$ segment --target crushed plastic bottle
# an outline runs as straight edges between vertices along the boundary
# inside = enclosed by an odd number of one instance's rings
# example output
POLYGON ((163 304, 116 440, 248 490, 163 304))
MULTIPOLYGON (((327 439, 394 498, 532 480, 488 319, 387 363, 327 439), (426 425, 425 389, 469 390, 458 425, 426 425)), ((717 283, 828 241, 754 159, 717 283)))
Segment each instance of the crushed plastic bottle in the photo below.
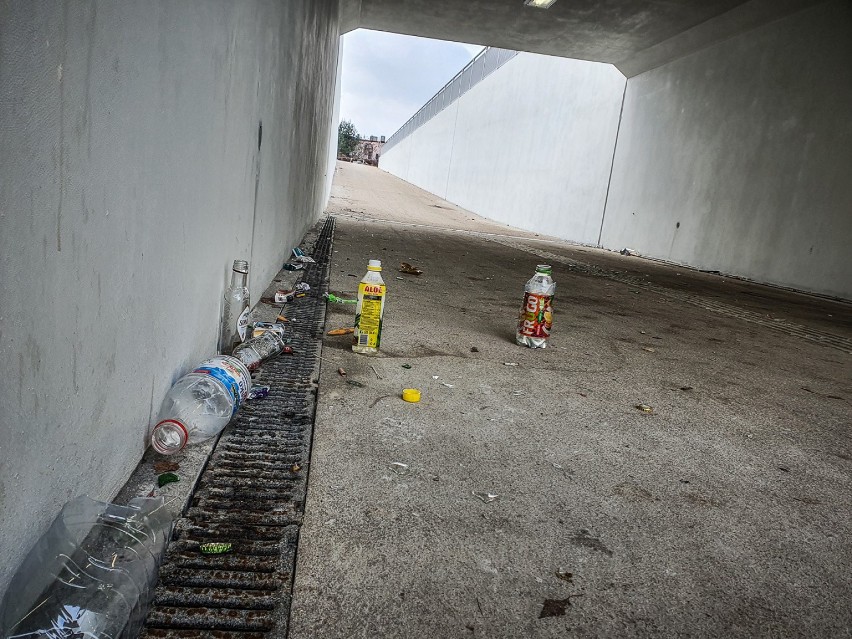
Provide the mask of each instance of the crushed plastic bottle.
POLYGON ((157 582, 158 570, 171 531, 172 521, 164 506, 163 498, 135 498, 126 506, 104 503, 81 496, 68 502, 47 531, 37 542, 11 580, 0 610, 0 637, 24 639, 112 639, 138 636, 157 582))
POLYGON ((381 260, 369 260, 367 272, 360 282, 358 289, 353 343, 352 350, 357 353, 366 354, 373 354, 378 353, 380 345, 382 328, 382 321, 386 292, 386 286, 381 275, 381 260))
MULTIPOLYGON (((556 286, 551 276, 552 270, 551 265, 537 265, 535 274, 526 284, 523 302, 520 312, 516 337, 517 344, 534 348, 545 348, 552 328, 553 300, 556 286)), ((512 362, 505 365, 517 365, 512 362)))
POLYGON ((258 336, 254 337, 235 347, 233 352, 233 356, 241 361, 251 373, 257 370, 265 360, 283 352, 286 346, 282 338, 277 332, 271 331, 266 331, 258 336))
POLYGON ((249 291, 247 287, 248 262, 243 260, 235 260, 233 264, 231 284, 226 290, 224 296, 224 302, 222 319, 220 327, 219 352, 225 354, 230 354, 235 346, 246 339, 250 306, 249 291))
POLYGON ((152 447, 161 454, 173 454, 185 447, 188 442, 197 443, 211 438, 218 434, 229 422, 247 396, 251 385, 250 372, 243 362, 234 357, 221 355, 204 361, 196 369, 179 379, 170 390, 163 401, 151 439, 152 447))

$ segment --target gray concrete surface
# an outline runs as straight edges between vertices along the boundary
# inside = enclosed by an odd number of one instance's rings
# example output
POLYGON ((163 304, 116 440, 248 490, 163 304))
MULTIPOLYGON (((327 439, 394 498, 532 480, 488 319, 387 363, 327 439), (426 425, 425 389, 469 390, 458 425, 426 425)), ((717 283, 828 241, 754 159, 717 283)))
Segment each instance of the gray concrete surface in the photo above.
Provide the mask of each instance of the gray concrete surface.
MULTIPOLYGON (((848 431, 852 418, 852 354, 754 323, 761 317, 831 333, 852 344, 851 306, 536 237, 482 219, 370 167, 341 164, 329 211, 337 216, 331 289, 351 296, 369 258, 382 258, 389 290, 380 357, 353 355, 344 336, 325 339, 306 517, 300 540, 291 624, 291 638, 326 637, 850 637, 849 593, 852 588, 852 449, 848 431), (512 335, 523 286, 539 259, 536 255, 556 256, 557 306, 551 347, 536 351, 515 346, 512 335), (754 313, 737 319, 696 305, 701 300, 719 309, 723 304, 754 313), (398 397, 405 386, 422 389, 422 403, 406 404, 398 397), (420 278, 396 272, 400 260, 423 268, 420 278), (484 504, 473 492, 497 493, 497 500, 484 504), (629 276, 642 280, 643 288, 612 279, 629 276), (410 472, 400 476, 390 466, 405 463, 410 472), (634 408, 642 402, 654 407, 650 415, 634 408), (690 303, 671 296, 688 292, 690 303)), ((327 329, 352 325, 352 307, 330 306, 327 329)))
POLYGON ((342 4, 343 32, 360 27, 439 39, 474 43, 530 52, 623 65, 625 74, 631 75, 692 52, 696 47, 723 40, 816 3, 821 0, 707 0, 700 2, 645 0, 560 0, 547 10, 525 7, 520 0, 471 0, 464 2, 453 0, 344 0, 342 4))
POLYGON ((450 201, 496 221, 596 245, 598 241, 621 106, 626 80, 612 65, 520 53, 390 149, 385 147, 380 163, 382 169, 450 201))
POLYGON ((338 40, 336 0, 283 2, 190 0, 179 2, 0 2, 0 377, 0 595, 23 556, 68 499, 79 494, 110 500, 132 472, 147 446, 147 430, 170 383, 215 350, 221 296, 234 258, 250 259, 254 299, 276 273, 289 249, 323 211, 338 40))

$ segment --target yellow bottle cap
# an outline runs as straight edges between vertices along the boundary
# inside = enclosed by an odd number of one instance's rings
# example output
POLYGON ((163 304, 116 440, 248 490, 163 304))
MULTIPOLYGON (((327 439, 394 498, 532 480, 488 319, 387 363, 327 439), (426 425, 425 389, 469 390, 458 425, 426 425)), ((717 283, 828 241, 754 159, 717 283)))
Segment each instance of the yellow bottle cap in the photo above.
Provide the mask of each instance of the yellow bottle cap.
POLYGON ((402 399, 408 402, 415 403, 419 402, 421 398, 421 392, 417 389, 411 388, 407 388, 402 391, 402 399))

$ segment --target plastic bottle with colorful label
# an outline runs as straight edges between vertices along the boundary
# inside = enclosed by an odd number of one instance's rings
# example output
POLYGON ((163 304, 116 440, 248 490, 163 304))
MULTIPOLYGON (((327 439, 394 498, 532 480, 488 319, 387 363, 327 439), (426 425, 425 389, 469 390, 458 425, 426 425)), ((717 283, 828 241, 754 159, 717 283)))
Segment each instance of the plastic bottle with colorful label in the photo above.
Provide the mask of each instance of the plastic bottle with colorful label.
POLYGON ((368 264, 368 271, 359 284, 357 299, 354 338, 352 349, 355 353, 370 354, 378 353, 381 340, 382 322, 386 293, 386 287, 381 275, 381 262, 377 260, 370 260, 368 264))
POLYGON ((204 361, 195 369, 178 380, 170 390, 163 401, 152 436, 151 443, 155 450, 163 455, 176 453, 189 443, 197 443, 214 437, 228 424, 246 398, 251 386, 251 378, 249 370, 239 359, 229 356, 220 355, 204 361))
POLYGON ((516 342, 520 345, 532 348, 545 348, 551 332, 553 316, 553 300, 556 286, 551 276, 552 272, 551 265, 537 265, 535 275, 526 283, 524 297, 519 317, 516 335, 516 342))

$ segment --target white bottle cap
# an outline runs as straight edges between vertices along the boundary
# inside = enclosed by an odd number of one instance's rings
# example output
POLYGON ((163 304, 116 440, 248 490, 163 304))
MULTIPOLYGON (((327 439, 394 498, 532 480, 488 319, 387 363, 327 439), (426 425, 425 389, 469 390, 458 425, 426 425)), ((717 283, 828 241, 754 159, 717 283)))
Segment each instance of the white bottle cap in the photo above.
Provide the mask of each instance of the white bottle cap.
POLYGON ((381 261, 379 260, 371 259, 368 263, 368 270, 376 270, 380 271, 381 269, 381 261))

